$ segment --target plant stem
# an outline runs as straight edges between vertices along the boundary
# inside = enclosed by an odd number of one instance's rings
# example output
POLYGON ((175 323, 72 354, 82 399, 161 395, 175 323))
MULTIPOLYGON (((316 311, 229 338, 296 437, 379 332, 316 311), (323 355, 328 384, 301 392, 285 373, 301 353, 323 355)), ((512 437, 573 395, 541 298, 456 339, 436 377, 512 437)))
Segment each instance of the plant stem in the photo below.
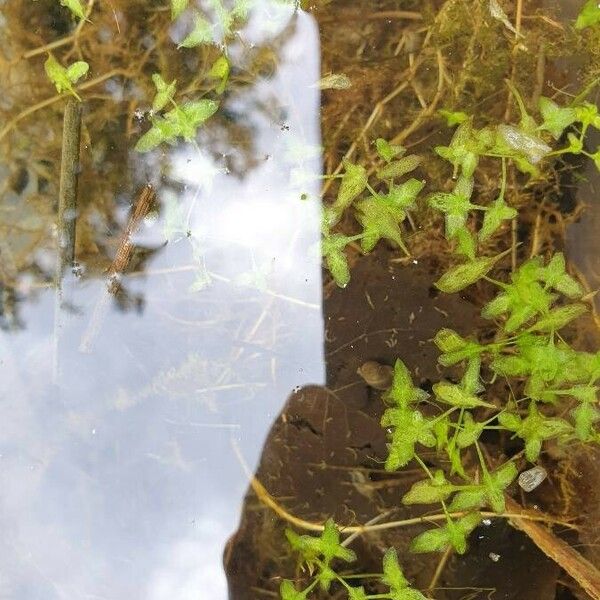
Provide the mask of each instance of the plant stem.
POLYGON ((56 285, 59 286, 62 277, 66 269, 72 267, 74 260, 78 178, 80 151, 81 121, 81 103, 73 98, 69 98, 66 103, 63 124, 63 133, 59 190, 58 217, 58 264, 56 272, 56 285))

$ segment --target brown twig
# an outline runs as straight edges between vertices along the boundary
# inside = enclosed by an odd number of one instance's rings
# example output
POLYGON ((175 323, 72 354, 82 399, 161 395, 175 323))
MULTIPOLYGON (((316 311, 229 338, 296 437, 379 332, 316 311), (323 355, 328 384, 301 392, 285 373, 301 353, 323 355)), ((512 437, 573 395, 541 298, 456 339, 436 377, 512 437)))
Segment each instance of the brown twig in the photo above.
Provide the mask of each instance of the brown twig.
POLYGON ((334 15, 330 15, 318 17, 319 23, 326 23, 353 20, 393 20, 397 19, 404 20, 423 20, 422 13, 414 11, 396 10, 389 10, 370 13, 365 14, 359 11, 344 11, 338 12, 334 15))
MULTIPOLYGON (((600 600, 600 573, 595 566, 565 542, 557 537, 545 526, 537 522, 526 520, 517 517, 511 519, 512 524, 525 533, 538 547, 547 556, 553 560, 573 578, 586 592, 594 600, 600 600)), ((518 512, 522 510, 521 506, 511 498, 507 498, 506 502, 508 509, 514 512, 518 512)))
MULTIPOLYGON (((275 512, 280 518, 297 527, 309 531, 321 532, 325 529, 323 524, 313 522, 297 517, 289 512, 276 501, 257 478, 253 475, 248 466, 235 439, 231 438, 231 445, 242 468, 249 479, 250 485, 260 502, 275 512)), ((338 525, 344 534, 357 534, 422 524, 429 524, 433 522, 444 521, 449 517, 458 518, 465 516, 466 512, 458 512, 454 513, 443 513, 419 516, 412 518, 369 525, 338 525)), ((519 511, 499 513, 487 511, 480 511, 482 516, 488 518, 501 518, 522 521, 537 521, 548 523, 559 524, 567 528, 576 529, 575 525, 548 516, 526 511, 519 507, 519 511)))
POLYGON ((69 98, 65 106, 63 130, 59 190, 58 213, 58 263, 56 275, 56 284, 59 285, 66 268, 73 265, 74 257, 78 177, 80 154, 81 120, 81 103, 74 98, 69 98))
POLYGON ((134 245, 131 239, 148 213, 155 200, 156 196, 154 189, 151 185, 146 185, 139 194, 130 217, 126 228, 122 235, 116 254, 107 272, 107 275, 110 281, 109 286, 110 290, 119 274, 123 273, 126 269, 131 259, 133 253, 134 245))
POLYGON ((122 236, 114 259, 107 272, 107 287, 95 307, 89 324, 81 339, 79 348, 80 352, 89 353, 107 312, 112 295, 118 290, 118 276, 125 271, 131 259, 134 247, 131 238, 148 212, 156 197, 154 189, 150 185, 146 185, 139 194, 125 230, 122 236))

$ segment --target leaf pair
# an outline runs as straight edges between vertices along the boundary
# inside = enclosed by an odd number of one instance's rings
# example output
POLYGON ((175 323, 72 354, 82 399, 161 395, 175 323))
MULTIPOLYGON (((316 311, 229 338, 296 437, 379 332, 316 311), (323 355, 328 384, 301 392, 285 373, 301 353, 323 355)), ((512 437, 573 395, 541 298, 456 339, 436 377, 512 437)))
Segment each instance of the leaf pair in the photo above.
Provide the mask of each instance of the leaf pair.
POLYGON ((485 347, 476 342, 464 338, 452 329, 445 328, 438 331, 434 338, 434 342, 442 354, 437 360, 444 366, 451 366, 463 360, 475 358, 485 351, 485 347))
POLYGON ((469 409, 480 407, 484 407, 493 408, 493 405, 480 399, 476 394, 484 390, 479 381, 480 363, 480 357, 475 357, 470 359, 466 370, 460 384, 453 384, 445 381, 439 382, 433 385, 433 390, 437 399, 453 407, 469 409))
POLYGON ((403 240, 400 224, 406 217, 406 210, 413 207, 417 196, 424 186, 424 182, 415 179, 411 179, 398 186, 392 185, 388 194, 384 195, 373 195, 357 203, 358 219, 363 227, 363 234, 362 247, 365 252, 369 252, 373 249, 380 239, 384 238, 394 242, 409 256, 409 252, 403 240))
POLYGON ((459 554, 464 554, 467 549, 467 537, 477 526, 481 521, 481 517, 479 513, 472 513, 453 521, 449 516, 446 523, 443 527, 426 531, 417 536, 412 542, 410 547, 411 551, 416 553, 435 552, 442 552, 451 547, 459 554))
POLYGON ((507 412, 500 413, 498 419, 501 425, 514 433, 525 441, 525 453, 527 460, 534 463, 538 458, 544 441, 558 437, 570 433, 571 427, 564 419, 546 417, 538 411, 536 402, 532 400, 529 405, 528 413, 527 417, 523 419, 517 413, 507 412))
POLYGON ((429 197, 428 202, 431 207, 443 213, 445 218, 445 235, 448 240, 455 238, 460 229, 464 229, 466 225, 469 214, 472 209, 477 208, 470 200, 473 190, 474 181, 472 177, 461 176, 458 180, 452 193, 435 193, 429 197))
POLYGON ((83 20, 85 19, 85 10, 83 4, 80 0, 60 0, 61 5, 68 8, 78 19, 83 20))
POLYGON ((495 471, 490 473, 485 469, 482 475, 482 483, 477 485, 470 485, 465 489, 458 492, 454 497, 449 507, 450 511, 465 511, 488 506, 497 513, 502 513, 505 509, 505 504, 504 491, 514 480, 518 474, 518 470, 516 466, 513 462, 507 462, 495 471))
POLYGON ((50 54, 44 65, 45 71, 48 77, 55 86, 58 93, 68 92, 80 101, 82 100, 75 90, 73 86, 80 78, 87 74, 89 67, 88 63, 83 61, 78 61, 65 68, 50 54))
POLYGON ((480 139, 477 132, 473 127, 470 119, 461 123, 456 130, 450 142, 449 146, 439 146, 435 148, 437 154, 452 164, 454 168, 454 176, 456 177, 459 172, 467 179, 472 177, 478 164, 480 154, 485 153, 485 145, 484 140, 480 139))

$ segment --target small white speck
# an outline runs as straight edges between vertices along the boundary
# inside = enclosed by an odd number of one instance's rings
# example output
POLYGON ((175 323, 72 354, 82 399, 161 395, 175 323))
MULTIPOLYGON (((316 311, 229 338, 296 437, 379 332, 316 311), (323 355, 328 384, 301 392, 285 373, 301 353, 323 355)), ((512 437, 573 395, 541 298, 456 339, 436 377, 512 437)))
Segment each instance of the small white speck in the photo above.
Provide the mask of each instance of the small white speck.
POLYGON ((93 436, 94 435, 96 434, 96 429, 95 428, 93 429, 92 430, 91 432, 93 436))
POLYGON ((491 524, 491 519, 483 519, 482 524, 486 526, 490 526, 491 524))
POLYGON ((501 556, 498 554, 491 552, 489 553, 489 557, 493 562, 497 562, 499 561, 501 556))

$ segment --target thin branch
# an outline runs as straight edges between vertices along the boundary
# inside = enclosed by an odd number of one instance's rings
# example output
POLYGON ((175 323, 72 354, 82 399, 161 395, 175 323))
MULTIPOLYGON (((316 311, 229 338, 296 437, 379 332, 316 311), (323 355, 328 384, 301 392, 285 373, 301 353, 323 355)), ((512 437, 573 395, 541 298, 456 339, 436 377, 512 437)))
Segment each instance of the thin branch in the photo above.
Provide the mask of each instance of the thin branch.
MULTIPOLYGON (((249 479, 250 484, 260 502, 275 512, 280 518, 297 527, 309 531, 322 532, 325 525, 300 518, 290 513, 273 498, 262 484, 251 472, 243 456, 236 440, 232 438, 231 444, 241 466, 249 479)), ((448 517, 457 518, 465 516, 466 512, 454 512, 456 513, 426 515, 412 518, 369 525, 338 525, 342 532, 346 534, 359 534, 421 524, 428 524, 440 521, 445 521, 448 517)), ((512 523, 516 518, 520 521, 537 521, 556 524, 572 529, 578 529, 572 524, 546 515, 521 510, 514 512, 497 513, 488 511, 479 512, 485 518, 500 518, 509 519, 512 523)))

